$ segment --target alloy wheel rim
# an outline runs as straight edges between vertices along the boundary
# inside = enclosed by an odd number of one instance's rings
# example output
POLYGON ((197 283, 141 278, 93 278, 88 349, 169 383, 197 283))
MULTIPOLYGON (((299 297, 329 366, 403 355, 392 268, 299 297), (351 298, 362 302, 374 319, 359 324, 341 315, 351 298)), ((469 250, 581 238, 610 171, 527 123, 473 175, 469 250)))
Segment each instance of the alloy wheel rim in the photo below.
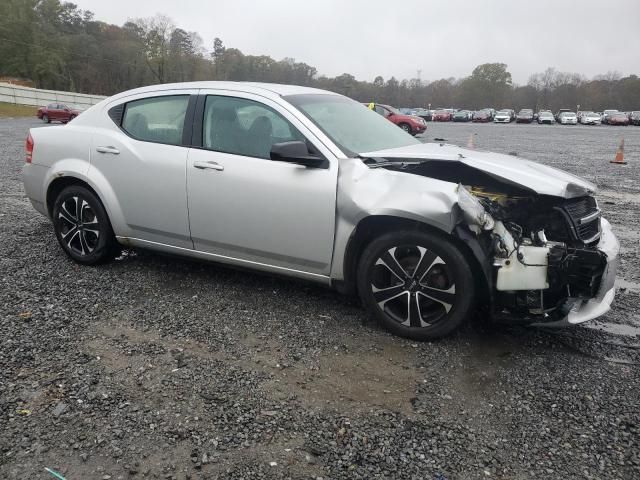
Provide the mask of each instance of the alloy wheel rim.
POLYGON ((72 196, 63 200, 59 208, 58 218, 60 233, 62 240, 68 249, 79 255, 84 256, 91 254, 94 251, 98 244, 100 236, 99 224, 97 216, 87 201, 79 196, 72 196))
POLYGON ((405 326, 416 327, 428 327, 445 319, 456 303, 456 287, 451 269, 440 256, 424 247, 413 245, 393 246, 380 255, 374 264, 370 284, 374 300, 380 309, 394 320, 405 326))

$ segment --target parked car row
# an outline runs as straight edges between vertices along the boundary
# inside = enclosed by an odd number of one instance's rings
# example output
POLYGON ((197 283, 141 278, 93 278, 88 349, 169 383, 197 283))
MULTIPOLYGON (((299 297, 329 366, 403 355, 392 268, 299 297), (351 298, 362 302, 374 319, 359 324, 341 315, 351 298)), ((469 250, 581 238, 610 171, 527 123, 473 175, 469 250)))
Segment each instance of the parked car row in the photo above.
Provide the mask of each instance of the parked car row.
POLYGON ((426 121, 443 122, 467 122, 486 123, 490 122, 497 123, 528 123, 572 125, 598 125, 602 124, 617 125, 640 125, 640 111, 623 112, 613 109, 609 109, 602 112, 582 111, 575 112, 570 109, 559 109, 555 114, 550 110, 541 110, 535 113, 533 109, 522 109, 517 113, 512 109, 504 109, 496 110, 492 108, 486 108, 475 111, 466 109, 442 108, 431 110, 420 108, 415 109, 409 108, 400 108, 400 112, 405 115, 419 117, 426 121))

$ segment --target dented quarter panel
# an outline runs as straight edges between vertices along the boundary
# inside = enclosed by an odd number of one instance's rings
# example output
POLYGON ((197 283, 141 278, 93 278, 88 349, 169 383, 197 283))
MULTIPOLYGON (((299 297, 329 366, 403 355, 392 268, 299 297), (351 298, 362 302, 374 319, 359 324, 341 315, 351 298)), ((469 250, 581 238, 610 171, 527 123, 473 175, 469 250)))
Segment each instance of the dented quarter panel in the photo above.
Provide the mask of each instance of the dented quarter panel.
POLYGON ((344 260, 348 243, 359 222, 370 216, 391 216, 415 221, 427 224, 450 234, 457 223, 457 199, 456 184, 413 174, 407 172, 393 171, 382 168, 371 169, 359 159, 348 159, 341 162, 338 178, 337 199, 337 217, 334 253, 331 272, 331 277, 335 280, 344 280, 344 260))

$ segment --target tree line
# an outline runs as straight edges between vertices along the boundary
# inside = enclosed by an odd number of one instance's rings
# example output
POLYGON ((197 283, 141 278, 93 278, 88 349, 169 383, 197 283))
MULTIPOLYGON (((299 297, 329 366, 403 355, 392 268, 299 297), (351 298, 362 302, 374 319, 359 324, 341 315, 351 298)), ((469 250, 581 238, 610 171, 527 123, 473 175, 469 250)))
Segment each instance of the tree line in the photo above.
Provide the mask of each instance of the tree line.
POLYGON ((556 109, 577 107, 599 111, 609 108, 624 110, 640 110, 640 78, 636 75, 622 76, 614 71, 588 79, 582 75, 562 72, 549 68, 544 72, 531 75, 526 85, 515 85, 505 63, 480 64, 465 78, 444 78, 432 81, 376 77, 371 81, 359 80, 347 73, 334 77, 321 76, 314 67, 291 58, 277 60, 265 55, 247 55, 235 48, 228 48, 218 37, 208 49, 198 33, 179 28, 165 15, 131 20, 120 26, 96 20, 92 12, 80 9, 74 4, 57 0, 0 0, 0 76, 15 77, 32 80, 36 87, 85 93, 109 95, 128 89, 151 84, 200 80, 224 80, 270 82, 311 86, 334 91, 364 102, 374 101, 399 106, 418 107, 511 108, 556 109))

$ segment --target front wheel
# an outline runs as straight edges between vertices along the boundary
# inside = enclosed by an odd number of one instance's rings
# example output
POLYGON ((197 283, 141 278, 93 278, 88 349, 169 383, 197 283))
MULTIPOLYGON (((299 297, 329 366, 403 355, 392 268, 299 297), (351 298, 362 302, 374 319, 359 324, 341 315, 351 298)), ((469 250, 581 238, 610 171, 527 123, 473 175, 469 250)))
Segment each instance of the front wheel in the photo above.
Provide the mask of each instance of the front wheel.
POLYGON ((404 131, 410 134, 412 134, 412 131, 410 125, 406 124, 407 123, 403 123, 399 125, 404 131))
POLYGON ((445 336, 453 332, 468 318, 475 301, 475 286, 472 271, 463 254, 448 240, 443 236, 423 232, 401 231, 383 235, 371 242, 362 254, 358 268, 358 290, 364 304, 371 314, 386 328, 394 334, 416 340, 427 340, 445 336))
POLYGON ((43 122, 46 123, 50 123, 51 121, 49 117, 47 116, 49 115, 44 114, 42 117, 43 122))
POLYGON ((94 265, 107 262, 117 256, 118 246, 105 209, 100 201, 93 192, 81 186, 71 186, 62 190, 55 201, 53 211, 53 222, 56 236, 65 253, 75 261, 85 265, 94 265))

